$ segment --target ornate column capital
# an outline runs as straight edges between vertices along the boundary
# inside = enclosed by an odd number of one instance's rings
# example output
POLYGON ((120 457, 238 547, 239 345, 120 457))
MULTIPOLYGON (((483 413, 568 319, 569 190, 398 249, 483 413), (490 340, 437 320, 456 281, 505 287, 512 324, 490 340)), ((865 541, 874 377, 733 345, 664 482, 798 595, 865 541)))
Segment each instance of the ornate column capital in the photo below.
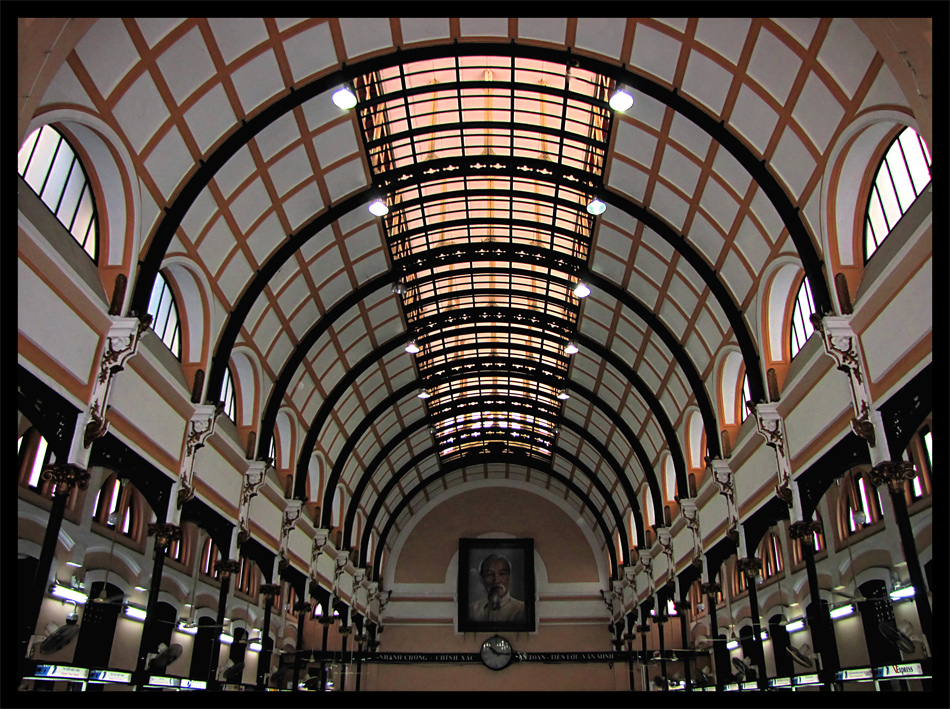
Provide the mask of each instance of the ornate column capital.
POLYGON ((155 536, 154 548, 157 552, 160 548, 163 552, 166 552, 170 544, 175 541, 180 541, 182 537, 182 531, 180 526, 167 523, 151 523, 148 525, 147 536, 155 536))
POLYGON ((700 586, 701 593, 711 598, 715 598, 721 591, 721 585, 716 582, 709 582, 707 583, 701 583, 700 586))
POLYGON ((762 565, 760 560, 754 557, 738 558, 737 563, 738 569, 746 575, 748 579, 753 579, 759 574, 762 565))
POLYGON ((258 493, 265 481, 265 477, 268 466, 266 461, 250 461, 243 475, 242 489, 238 512, 238 530, 237 543, 239 547, 250 538, 250 531, 249 508, 250 502, 258 493))
POLYGON ((885 461, 876 465, 869 471, 868 477, 875 488, 885 482, 892 493, 897 494, 903 490, 904 483, 916 477, 918 472, 915 465, 909 461, 885 461))
POLYGON ((310 570, 310 577, 315 583, 318 579, 318 566, 319 558, 323 552, 329 540, 329 530, 319 528, 315 530, 312 544, 310 570))
POLYGON ((303 503, 301 500, 288 500, 283 512, 279 545, 279 568, 284 569, 289 563, 290 554, 289 545, 289 539, 292 532, 295 529, 301 515, 303 503))
POLYGON ((226 579, 231 575, 238 572, 240 568, 240 564, 239 560, 222 559, 215 561, 214 568, 226 579))
POLYGON ((277 584, 270 583, 260 584, 260 593, 269 599, 278 596, 280 593, 280 586, 277 584))
POLYGON ((790 538, 793 540, 801 540, 801 542, 810 546, 814 546, 814 539, 813 534, 822 532, 822 524, 816 520, 808 521, 796 521, 790 525, 790 538))
POLYGON ((739 539, 738 524, 738 515, 734 474, 728 462, 716 458, 706 457, 705 460, 708 468, 712 474, 714 483, 719 491, 726 499, 727 506, 726 535, 732 541, 737 544, 739 539))
POLYGON ((80 467, 69 463, 54 463, 44 467, 41 474, 41 479, 52 482, 54 486, 53 491, 54 496, 69 494, 74 486, 83 491, 88 487, 89 473, 80 467))

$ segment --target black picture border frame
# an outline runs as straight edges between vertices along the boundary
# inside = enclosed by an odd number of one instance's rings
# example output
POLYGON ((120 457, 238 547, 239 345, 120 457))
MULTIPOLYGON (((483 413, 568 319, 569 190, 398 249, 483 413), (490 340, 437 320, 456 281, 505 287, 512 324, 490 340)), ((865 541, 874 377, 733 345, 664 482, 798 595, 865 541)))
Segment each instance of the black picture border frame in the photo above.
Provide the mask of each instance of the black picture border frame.
POLYGON ((457 583, 458 597, 457 613, 458 617, 458 631, 463 632, 532 632, 536 630, 534 555, 534 540, 530 538, 513 539, 459 538, 458 579, 457 583), (475 599, 470 598, 469 589, 469 571, 473 555, 485 551, 497 551, 503 553, 514 550, 522 551, 523 568, 520 572, 523 576, 523 600, 527 616, 525 622, 472 621, 468 617, 469 606, 475 599))

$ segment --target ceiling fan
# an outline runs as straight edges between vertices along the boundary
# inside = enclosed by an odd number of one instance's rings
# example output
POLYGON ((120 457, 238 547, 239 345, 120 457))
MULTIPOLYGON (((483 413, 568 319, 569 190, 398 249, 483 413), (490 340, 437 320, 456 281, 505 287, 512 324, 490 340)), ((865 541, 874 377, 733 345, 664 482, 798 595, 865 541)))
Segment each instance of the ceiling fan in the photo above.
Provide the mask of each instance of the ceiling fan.
POLYGON ((147 668, 149 672, 162 672, 172 663, 182 655, 183 649, 181 645, 176 643, 169 646, 162 642, 158 647, 159 651, 149 662, 147 668))
POLYGON ((808 668, 814 667, 814 653, 811 652, 811 648, 807 643, 803 643, 799 648, 790 645, 786 647, 786 650, 795 662, 803 667, 808 668))
POLYGON ((903 624, 900 629, 893 621, 883 620, 878 623, 878 631, 891 643, 900 649, 903 653, 911 653, 916 651, 916 644, 913 638, 909 634, 910 628, 909 624, 903 624))
POLYGON ((732 665, 736 671, 735 676, 738 681, 743 681, 747 678, 753 681, 756 677, 756 673, 754 669, 745 659, 737 657, 732 657, 732 665))
POLYGON ((78 614, 72 613, 66 617, 66 624, 58 628, 52 623, 47 625, 48 636, 40 642, 39 651, 41 654, 48 655, 53 654, 63 649, 72 643, 77 636, 80 630, 78 623, 78 614))

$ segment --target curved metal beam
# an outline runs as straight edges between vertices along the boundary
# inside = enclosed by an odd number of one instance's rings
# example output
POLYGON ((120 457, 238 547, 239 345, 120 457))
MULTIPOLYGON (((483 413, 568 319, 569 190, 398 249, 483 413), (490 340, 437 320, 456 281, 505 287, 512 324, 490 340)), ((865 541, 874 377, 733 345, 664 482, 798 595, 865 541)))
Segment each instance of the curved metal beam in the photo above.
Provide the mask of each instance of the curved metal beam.
MULTIPOLYGON (((389 518, 381 533, 376 548, 373 567, 374 579, 378 581, 379 576, 381 556, 385 546, 385 542, 395 521, 402 510, 412 499, 430 484, 456 469, 466 467, 472 464, 480 464, 487 461, 459 461, 458 467, 448 467, 444 470, 439 470, 423 480, 405 495, 389 518)), ((613 566, 611 578, 615 578, 619 567, 619 563, 610 530, 606 526, 598 511, 594 510, 591 501, 584 494, 579 494, 580 499, 595 513, 595 517, 604 537, 613 566)), ((538 466, 538 461, 528 458, 522 460, 516 457, 512 457, 509 463, 526 466, 553 477, 577 494, 579 490, 573 482, 553 470, 546 470, 538 466)), ((623 534, 620 539, 625 542, 623 534)), ((625 558, 629 558, 629 551, 625 558)))
MULTIPOLYGON (((518 56, 562 63, 571 62, 643 92, 685 116, 719 143, 746 169, 763 190, 789 231, 812 287, 812 292, 818 312, 831 312, 830 296, 822 271, 823 265, 795 205, 769 171, 764 160, 760 161, 726 126, 679 94, 647 78, 604 61, 551 48, 521 45, 513 42, 507 45, 488 43, 465 43, 441 44, 389 53, 342 68, 298 89, 290 88, 288 93, 239 126, 207 159, 201 161, 172 204, 165 208, 165 217, 158 226, 137 276, 130 309, 132 314, 145 312, 154 281, 169 246, 186 213, 219 169, 250 140, 283 115, 321 93, 357 76, 404 63, 444 57, 481 55, 518 56)), ((209 392, 218 389, 237 334, 252 304, 243 305, 248 294, 258 295, 266 282, 282 264, 282 260, 271 269, 272 255, 231 315, 217 347, 209 378, 209 392), (262 279, 261 273, 266 270, 270 273, 262 279)), ((763 401, 765 390, 760 376, 749 379, 753 397, 763 401)), ((351 198, 361 204, 374 194, 371 188, 351 198)), ((336 219, 328 217, 340 204, 313 220, 328 223, 336 219)), ((626 199, 612 192, 606 196, 615 204, 626 199)), ((750 362, 746 362, 746 371, 757 371, 750 362)))

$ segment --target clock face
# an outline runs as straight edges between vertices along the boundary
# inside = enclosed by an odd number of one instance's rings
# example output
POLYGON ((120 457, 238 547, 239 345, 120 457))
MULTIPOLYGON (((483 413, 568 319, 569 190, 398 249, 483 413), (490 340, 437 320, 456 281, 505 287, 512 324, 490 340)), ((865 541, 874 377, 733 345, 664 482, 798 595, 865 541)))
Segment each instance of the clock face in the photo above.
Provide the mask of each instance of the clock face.
POLYGON ((487 639, 482 645, 480 653, 481 659, 484 664, 491 669, 496 670, 504 669, 513 659, 513 649, 510 642, 496 635, 487 639))

